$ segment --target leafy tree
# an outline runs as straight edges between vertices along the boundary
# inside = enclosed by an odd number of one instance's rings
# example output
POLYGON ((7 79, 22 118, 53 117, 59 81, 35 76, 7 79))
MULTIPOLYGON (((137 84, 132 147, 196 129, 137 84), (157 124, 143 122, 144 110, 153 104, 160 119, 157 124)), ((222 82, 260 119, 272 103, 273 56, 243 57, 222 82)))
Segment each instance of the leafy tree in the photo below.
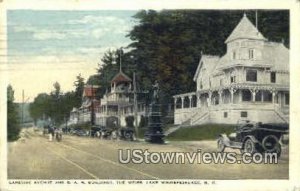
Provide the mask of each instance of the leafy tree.
POLYGON ((17 108, 17 106, 14 102, 14 91, 11 85, 10 84, 7 88, 7 137, 8 141, 13 141, 18 139, 19 137, 20 128, 19 123, 17 108))
POLYGON ((33 103, 30 104, 29 111, 31 116, 34 120, 35 124, 36 123, 38 119, 45 119, 46 117, 50 117, 51 113, 49 109, 50 107, 50 103, 51 99, 49 95, 45 93, 41 93, 34 99, 33 103))
POLYGON ((76 97, 76 93, 72 91, 70 92, 62 93, 60 89, 60 84, 57 82, 53 84, 54 89, 50 94, 42 93, 37 96, 34 100, 34 101, 30 106, 30 113, 31 117, 35 120, 35 122, 39 119, 51 118, 52 122, 53 122, 58 125, 64 123, 67 119, 73 107, 76 107, 76 104, 78 104, 78 97, 76 97))
MULTIPOLYGON (((85 83, 84 84, 84 79, 81 75, 80 73, 76 78, 76 81, 74 82, 75 90, 75 100, 74 107, 79 107, 81 105, 83 92, 85 83)), ((71 96, 70 94, 69 96, 71 96)), ((70 98, 71 100, 71 97, 70 98)))
POLYGON ((101 63, 98 64, 97 75, 90 76, 90 77, 87 82, 87 84, 99 85, 99 92, 97 92, 97 97, 99 98, 103 96, 108 90, 110 86, 110 82, 111 80, 119 71, 120 58, 119 56, 121 52, 120 51, 122 50, 115 50, 117 51, 112 50, 108 50, 101 59, 101 63))

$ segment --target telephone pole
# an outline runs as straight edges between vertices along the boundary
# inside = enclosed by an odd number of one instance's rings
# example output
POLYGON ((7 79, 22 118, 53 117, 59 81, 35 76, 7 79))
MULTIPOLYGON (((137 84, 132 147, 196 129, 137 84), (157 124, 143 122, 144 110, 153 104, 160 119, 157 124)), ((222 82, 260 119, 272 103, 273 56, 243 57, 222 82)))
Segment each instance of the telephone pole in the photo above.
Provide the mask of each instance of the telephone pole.
POLYGON ((22 91, 22 126, 24 123, 24 88, 22 91))
POLYGON ((133 89, 134 93, 133 91, 134 95, 134 112, 135 126, 136 136, 138 136, 138 121, 137 117, 138 119, 137 110, 137 96, 136 81, 136 75, 134 71, 133 76, 133 81, 134 91, 133 89))

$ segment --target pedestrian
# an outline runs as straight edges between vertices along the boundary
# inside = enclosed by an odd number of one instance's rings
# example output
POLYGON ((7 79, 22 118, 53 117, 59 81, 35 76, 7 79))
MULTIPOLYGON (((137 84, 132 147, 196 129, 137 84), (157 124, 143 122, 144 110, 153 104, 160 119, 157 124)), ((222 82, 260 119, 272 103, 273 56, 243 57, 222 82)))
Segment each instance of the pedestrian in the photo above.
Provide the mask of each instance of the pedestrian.
POLYGON ((52 140, 53 137, 51 131, 49 134, 49 141, 53 141, 52 140))
POLYGON ((49 126, 49 141, 52 141, 54 136, 54 128, 51 126, 49 126))

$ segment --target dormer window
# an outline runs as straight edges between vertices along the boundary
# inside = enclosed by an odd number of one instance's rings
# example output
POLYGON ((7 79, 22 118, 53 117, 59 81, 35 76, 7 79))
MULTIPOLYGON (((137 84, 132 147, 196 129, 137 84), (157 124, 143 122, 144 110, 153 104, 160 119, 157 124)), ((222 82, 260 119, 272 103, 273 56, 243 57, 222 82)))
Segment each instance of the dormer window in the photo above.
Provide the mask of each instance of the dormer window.
POLYGON ((276 72, 271 72, 270 75, 271 83, 276 83, 276 72))
POLYGON ((236 51, 233 51, 232 54, 232 59, 235 60, 236 58, 236 51))
POLYGON ((236 75, 234 71, 232 73, 231 71, 230 78, 230 82, 232 83, 236 83, 236 75))
POLYGON ((254 59, 254 49, 249 49, 249 59, 254 59))

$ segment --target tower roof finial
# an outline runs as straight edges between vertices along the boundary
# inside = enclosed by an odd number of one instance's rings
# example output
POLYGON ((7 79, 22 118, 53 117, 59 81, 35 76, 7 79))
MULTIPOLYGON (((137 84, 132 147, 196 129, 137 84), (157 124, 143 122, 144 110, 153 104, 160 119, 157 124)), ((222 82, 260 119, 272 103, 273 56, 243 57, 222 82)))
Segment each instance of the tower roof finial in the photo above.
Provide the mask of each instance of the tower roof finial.
POLYGON ((247 17, 247 15, 245 11, 243 15, 245 17, 247 17))

